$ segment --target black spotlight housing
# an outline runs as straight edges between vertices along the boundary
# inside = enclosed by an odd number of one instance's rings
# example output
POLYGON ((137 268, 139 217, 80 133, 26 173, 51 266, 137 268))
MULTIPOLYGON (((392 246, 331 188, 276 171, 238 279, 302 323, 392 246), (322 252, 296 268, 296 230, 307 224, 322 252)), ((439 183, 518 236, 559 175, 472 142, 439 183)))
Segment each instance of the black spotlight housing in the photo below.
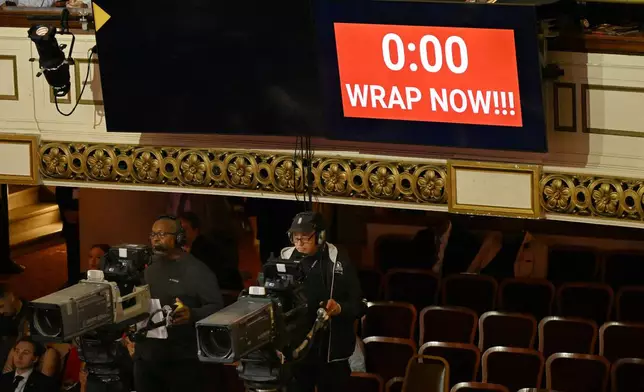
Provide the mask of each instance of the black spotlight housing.
POLYGON ((39 65, 42 73, 53 90, 54 96, 59 97, 63 97, 69 93, 71 84, 70 79, 69 62, 66 58, 61 46, 58 43, 55 36, 57 31, 54 27, 42 25, 33 25, 28 31, 28 36, 35 45, 39 55, 39 65))

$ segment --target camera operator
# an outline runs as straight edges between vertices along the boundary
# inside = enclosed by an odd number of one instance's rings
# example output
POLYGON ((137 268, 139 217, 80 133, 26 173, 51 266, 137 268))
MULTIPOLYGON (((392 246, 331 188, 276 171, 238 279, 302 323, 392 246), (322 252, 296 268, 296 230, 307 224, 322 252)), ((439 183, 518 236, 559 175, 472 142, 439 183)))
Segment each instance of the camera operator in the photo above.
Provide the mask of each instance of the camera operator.
POLYGON ((280 256, 284 259, 299 261, 303 267, 306 274, 304 284, 308 302, 309 315, 312 325, 316 317, 317 308, 324 306, 331 318, 327 329, 319 333, 314 341, 308 354, 294 370, 294 380, 291 391, 299 392, 313 392, 317 385, 318 392, 347 391, 351 372, 348 360, 354 352, 356 341, 353 322, 362 315, 363 309, 360 286, 356 270, 344 253, 340 253, 334 245, 325 241, 326 234, 322 215, 314 212, 305 212, 296 215, 288 232, 289 237, 294 246, 283 249, 280 256))
POLYGON ((150 287, 151 297, 160 307, 178 305, 172 316, 171 323, 166 332, 163 327, 151 332, 163 330, 155 336, 149 335, 135 342, 134 367, 134 379, 137 392, 155 392, 159 391, 176 392, 183 391, 198 392, 203 390, 202 365, 198 362, 195 322, 223 308, 223 299, 214 273, 203 263, 181 249, 185 239, 185 234, 178 219, 170 216, 162 216, 154 223, 150 237, 154 252, 153 261, 145 271, 145 281, 150 287))

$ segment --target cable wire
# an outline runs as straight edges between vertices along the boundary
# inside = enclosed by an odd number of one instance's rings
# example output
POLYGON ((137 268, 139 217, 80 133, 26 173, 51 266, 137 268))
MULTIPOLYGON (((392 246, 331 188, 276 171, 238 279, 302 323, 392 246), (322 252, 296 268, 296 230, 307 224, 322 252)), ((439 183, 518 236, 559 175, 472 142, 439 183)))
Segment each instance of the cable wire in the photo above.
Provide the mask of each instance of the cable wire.
POLYGON ((91 61, 96 50, 96 45, 89 50, 87 71, 85 79, 75 104, 71 111, 68 113, 63 113, 59 107, 58 98, 54 93, 54 98, 55 106, 59 114, 67 117, 72 115, 78 106, 80 102, 82 96, 87 85, 91 69, 91 61))

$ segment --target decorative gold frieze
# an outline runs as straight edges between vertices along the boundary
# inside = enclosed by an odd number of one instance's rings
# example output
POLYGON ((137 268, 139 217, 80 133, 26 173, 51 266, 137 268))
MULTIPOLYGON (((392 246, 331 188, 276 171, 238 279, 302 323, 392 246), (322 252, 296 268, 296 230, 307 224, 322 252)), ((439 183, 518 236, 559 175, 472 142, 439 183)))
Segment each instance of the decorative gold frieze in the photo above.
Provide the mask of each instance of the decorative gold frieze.
MULTIPOLYGON (((192 187, 251 192, 293 193, 296 187, 301 192, 306 177, 300 161, 294 161, 294 155, 264 152, 158 147, 51 142, 43 142, 40 148, 40 170, 45 180, 64 180, 143 185, 160 185, 172 187, 192 187)), ((317 196, 340 198, 375 199, 397 202, 437 204, 447 204, 446 184, 447 174, 445 165, 319 156, 313 159, 314 191, 317 196)))
POLYGON ((644 220, 644 180, 619 179, 606 177, 553 173, 545 173, 540 182, 541 203, 546 212, 582 216, 635 220, 644 220))
MULTIPOLYGON (((139 146, 52 142, 41 142, 38 160, 42 177, 45 181, 67 181, 111 184, 155 186, 220 190, 225 192, 236 191, 247 195, 254 192, 266 194, 291 194, 297 189, 302 192, 305 177, 300 160, 295 161, 292 154, 251 151, 228 151, 213 149, 139 146)), ((445 164, 404 162, 381 159, 362 159, 334 156, 316 156, 313 160, 314 193, 319 197, 339 199, 379 200, 398 203, 403 207, 411 204, 448 205, 448 194, 454 198, 456 193, 448 191, 448 171, 445 164)), ((644 221, 644 181, 562 173, 540 173, 537 166, 530 172, 539 180, 539 186, 531 189, 545 213, 583 217, 644 221)), ((516 172, 517 165, 500 164, 494 168, 502 174, 516 172)), ((495 211, 487 213, 500 215, 527 216, 516 211, 495 211)), ((513 189, 502 189, 501 192, 513 192, 513 189)))

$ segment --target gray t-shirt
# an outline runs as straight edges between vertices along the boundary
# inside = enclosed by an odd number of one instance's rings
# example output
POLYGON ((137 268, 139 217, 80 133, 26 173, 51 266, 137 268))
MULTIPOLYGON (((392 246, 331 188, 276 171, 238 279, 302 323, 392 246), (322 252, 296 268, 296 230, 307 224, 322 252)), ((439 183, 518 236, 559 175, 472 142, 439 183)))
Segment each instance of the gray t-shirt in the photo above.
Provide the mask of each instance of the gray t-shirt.
POLYGON ((160 301, 161 306, 168 305, 174 307, 175 298, 179 298, 191 311, 191 323, 182 325, 168 327, 168 339, 145 338, 136 343, 136 357, 146 360, 154 360, 197 359, 196 331, 194 323, 214 313, 223 308, 223 300, 216 276, 204 263, 187 253, 183 253, 178 260, 157 260, 145 270, 145 281, 150 287, 151 297, 160 301))

